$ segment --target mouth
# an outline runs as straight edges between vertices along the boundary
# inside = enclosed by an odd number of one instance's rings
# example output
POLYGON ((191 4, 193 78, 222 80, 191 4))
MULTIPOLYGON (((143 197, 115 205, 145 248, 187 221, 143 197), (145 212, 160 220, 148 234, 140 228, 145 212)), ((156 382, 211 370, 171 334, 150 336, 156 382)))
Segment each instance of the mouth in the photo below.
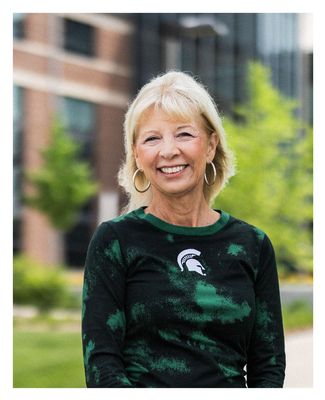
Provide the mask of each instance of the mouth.
POLYGON ((180 165, 168 167, 162 167, 157 169, 165 175, 172 175, 172 176, 180 174, 188 165, 189 164, 183 164, 185 165, 180 165))

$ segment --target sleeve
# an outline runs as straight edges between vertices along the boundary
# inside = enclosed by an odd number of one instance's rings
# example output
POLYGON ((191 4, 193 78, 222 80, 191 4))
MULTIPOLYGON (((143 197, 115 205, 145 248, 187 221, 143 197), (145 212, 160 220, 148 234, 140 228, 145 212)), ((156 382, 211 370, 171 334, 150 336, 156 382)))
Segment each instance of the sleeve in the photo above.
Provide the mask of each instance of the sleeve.
POLYGON ((284 338, 282 316, 278 277, 274 249, 269 239, 265 234, 262 245, 255 285, 255 297, 256 311, 255 322, 249 346, 247 365, 247 386, 250 388, 279 388, 283 387, 286 359, 285 361, 284 338))
POLYGON ((125 370, 123 360, 122 350, 125 333, 125 325, 124 300, 126 276, 126 266, 122 258, 119 242, 110 223, 105 222, 98 227, 91 240, 86 257, 83 290, 82 319, 82 332, 83 352, 86 382, 87 387, 132 387, 125 370))

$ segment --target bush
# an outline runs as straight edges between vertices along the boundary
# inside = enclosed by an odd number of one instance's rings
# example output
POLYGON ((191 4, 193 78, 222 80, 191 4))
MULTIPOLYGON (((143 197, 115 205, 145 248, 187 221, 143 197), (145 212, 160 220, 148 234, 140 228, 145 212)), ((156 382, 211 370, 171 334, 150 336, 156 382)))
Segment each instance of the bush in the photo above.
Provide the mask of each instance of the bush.
POLYGON ((62 306, 70 302, 71 302, 71 296, 68 290, 68 284, 61 267, 53 266, 44 266, 25 256, 18 256, 14 258, 13 267, 13 299, 15 304, 29 304, 37 306, 42 311, 46 311, 52 308, 62 306))
POLYGON ((312 305, 302 300, 296 300, 291 303, 283 307, 283 317, 284 327, 286 330, 295 329, 299 329, 303 328, 312 327, 313 323, 313 309, 312 305))

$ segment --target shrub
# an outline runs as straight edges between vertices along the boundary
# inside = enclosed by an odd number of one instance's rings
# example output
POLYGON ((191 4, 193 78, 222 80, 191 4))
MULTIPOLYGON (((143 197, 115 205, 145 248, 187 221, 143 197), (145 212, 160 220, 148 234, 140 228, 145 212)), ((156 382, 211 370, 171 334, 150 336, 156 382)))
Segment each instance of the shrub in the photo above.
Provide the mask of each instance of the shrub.
POLYGON ((283 318, 284 326, 286 330, 295 329, 299 329, 308 327, 312 327, 313 323, 313 309, 312 305, 303 300, 296 300, 283 307, 283 318))
POLYGON ((68 290, 68 284, 63 271, 62 267, 52 266, 44 266, 25 256, 18 256, 14 258, 13 267, 13 299, 15 304, 29 304, 37 306, 42 311, 46 311, 52 308, 61 306, 71 301, 71 296, 68 290))

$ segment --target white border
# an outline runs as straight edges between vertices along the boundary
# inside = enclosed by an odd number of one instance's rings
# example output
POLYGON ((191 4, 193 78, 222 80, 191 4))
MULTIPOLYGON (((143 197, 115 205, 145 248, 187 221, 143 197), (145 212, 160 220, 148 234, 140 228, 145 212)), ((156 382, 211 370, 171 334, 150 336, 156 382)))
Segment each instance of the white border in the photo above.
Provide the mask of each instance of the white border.
POLYGON ((324 247, 324 213, 322 209, 325 203, 324 186, 324 119, 321 118, 324 113, 324 101, 320 97, 325 87, 324 80, 323 38, 324 36, 325 16, 321 9, 322 2, 318 0, 280 0, 266 1, 236 0, 219 1, 215 0, 185 1, 165 0, 156 4, 152 1, 135 0, 129 2, 102 0, 78 0, 47 2, 43 0, 12 0, 8 6, 4 3, 1 7, 1 61, 0 65, 2 109, 0 154, 2 177, 1 223, 2 229, 2 273, 0 281, 1 311, 1 320, 0 361, 1 365, 0 380, 0 399, 53 399, 57 400, 58 396, 65 398, 92 399, 120 398, 124 396, 141 399, 150 397, 160 398, 172 395, 196 398, 203 395, 205 399, 216 399, 216 396, 239 397, 243 398, 280 396, 279 398, 294 396, 296 400, 322 397, 321 392, 323 384, 324 337, 325 337, 322 307, 324 300, 322 287, 325 283, 324 274, 324 256, 322 251, 324 247), (314 13, 314 52, 315 56, 314 113, 315 117, 314 162, 315 167, 314 176, 314 224, 315 286, 314 307, 315 312, 314 355, 314 389, 286 389, 274 391, 265 389, 245 390, 223 389, 204 389, 204 393, 199 389, 139 389, 135 390, 103 389, 94 390, 76 389, 12 389, 12 275, 11 271, 12 255, 12 139, 10 134, 12 126, 12 12, 47 12, 51 13, 72 12, 84 13, 105 12, 298 12, 314 13))
POLYGON ((324 143, 325 145, 324 125, 323 88, 325 87, 324 70, 324 49, 322 48, 321 39, 324 35, 324 25, 323 14, 319 11, 314 13, 314 387, 319 391, 324 384, 323 365, 325 353, 324 346, 325 329, 323 303, 324 305, 324 291, 325 273, 324 264, 325 260, 324 255, 324 206, 325 202, 324 173, 325 168, 324 157, 324 143))
POLYGON ((85 13, 106 12, 114 13, 115 12, 188 12, 290 12, 311 12, 313 8, 320 7, 317 0, 293 0, 277 0, 269 1, 247 0, 244 1, 240 0, 213 1, 209 0, 191 1, 186 0, 182 1, 167 0, 156 2, 151 0, 121 1, 86 0, 70 1, 64 1, 46 2, 42 0, 32 0, 28 1, 22 0, 12 0, 10 8, 16 12, 73 12, 85 13))
POLYGON ((0 157, 2 176, 1 182, 2 188, 2 198, 0 210, 1 234, 2 276, 0 280, 1 327, 0 354, 2 354, 1 360, 0 389, 0 398, 5 398, 2 392, 9 393, 9 389, 12 385, 12 314, 13 310, 12 303, 12 239, 12 210, 13 198, 12 181, 13 177, 12 164, 12 122, 13 118, 12 111, 12 51, 10 51, 12 44, 12 21, 11 14, 8 12, 1 14, 2 33, 0 36, 0 49, 1 53, 0 72, 0 91, 2 99, 1 106, 2 116, 1 120, 0 151, 0 157))

